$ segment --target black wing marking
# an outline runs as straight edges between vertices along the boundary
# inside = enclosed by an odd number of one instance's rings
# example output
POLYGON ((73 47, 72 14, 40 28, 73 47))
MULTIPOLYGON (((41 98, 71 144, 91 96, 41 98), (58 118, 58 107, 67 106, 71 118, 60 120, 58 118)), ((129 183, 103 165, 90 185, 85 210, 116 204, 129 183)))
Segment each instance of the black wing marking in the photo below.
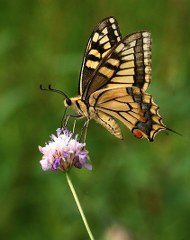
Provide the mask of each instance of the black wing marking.
POLYGON ((127 36, 114 47, 102 61, 98 67, 93 74, 83 94, 82 99, 87 102, 90 95, 96 91, 102 88, 117 87, 122 86, 129 87, 136 86, 144 90, 148 89, 151 79, 151 33, 144 31, 133 33, 127 36))
POLYGON ((87 44, 81 68, 79 84, 79 94, 82 96, 84 92, 93 73, 99 64, 100 62, 110 50, 111 49, 121 40, 121 35, 118 24, 114 17, 108 17, 99 22, 92 33, 87 44))

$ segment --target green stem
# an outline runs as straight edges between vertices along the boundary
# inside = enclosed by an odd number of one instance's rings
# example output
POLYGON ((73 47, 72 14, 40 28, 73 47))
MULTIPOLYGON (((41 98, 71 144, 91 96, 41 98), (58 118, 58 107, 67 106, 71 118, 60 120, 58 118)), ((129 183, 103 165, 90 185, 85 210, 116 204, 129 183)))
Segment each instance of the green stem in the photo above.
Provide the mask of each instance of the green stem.
POLYGON ((94 238, 90 229, 86 218, 80 203, 77 195, 73 185, 69 176, 67 172, 66 173, 66 178, 71 191, 75 200, 77 206, 80 213, 85 226, 88 234, 91 240, 94 240, 94 238))

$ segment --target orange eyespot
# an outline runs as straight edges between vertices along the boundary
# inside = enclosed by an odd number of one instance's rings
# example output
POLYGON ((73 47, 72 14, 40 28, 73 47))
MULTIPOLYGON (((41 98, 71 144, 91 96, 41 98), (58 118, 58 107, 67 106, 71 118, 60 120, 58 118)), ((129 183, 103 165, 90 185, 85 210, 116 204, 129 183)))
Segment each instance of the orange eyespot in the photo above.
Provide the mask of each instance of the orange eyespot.
POLYGON ((143 137, 143 135, 142 131, 141 131, 138 129, 133 129, 133 133, 135 137, 139 138, 139 139, 143 137))

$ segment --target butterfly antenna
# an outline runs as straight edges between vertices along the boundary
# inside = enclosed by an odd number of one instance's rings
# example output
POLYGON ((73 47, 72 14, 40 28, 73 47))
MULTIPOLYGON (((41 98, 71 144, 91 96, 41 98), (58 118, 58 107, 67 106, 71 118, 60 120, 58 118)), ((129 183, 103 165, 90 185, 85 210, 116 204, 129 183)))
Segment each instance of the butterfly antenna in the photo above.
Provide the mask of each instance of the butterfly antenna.
POLYGON ((40 84, 40 89, 43 90, 55 92, 62 95, 67 99, 69 99, 69 98, 63 91, 56 89, 52 88, 50 84, 48 87, 49 88, 43 88, 42 84, 40 84))

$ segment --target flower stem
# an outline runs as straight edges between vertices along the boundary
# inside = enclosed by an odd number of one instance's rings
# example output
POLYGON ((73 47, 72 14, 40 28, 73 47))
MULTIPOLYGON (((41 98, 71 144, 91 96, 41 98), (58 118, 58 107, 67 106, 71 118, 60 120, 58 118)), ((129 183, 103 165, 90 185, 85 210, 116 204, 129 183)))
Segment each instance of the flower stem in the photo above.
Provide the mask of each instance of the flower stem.
POLYGON ((86 218, 80 203, 77 195, 73 185, 69 176, 67 172, 66 173, 66 178, 71 191, 75 200, 77 206, 80 213, 86 229, 89 236, 91 240, 94 240, 94 238, 90 229, 86 218))

